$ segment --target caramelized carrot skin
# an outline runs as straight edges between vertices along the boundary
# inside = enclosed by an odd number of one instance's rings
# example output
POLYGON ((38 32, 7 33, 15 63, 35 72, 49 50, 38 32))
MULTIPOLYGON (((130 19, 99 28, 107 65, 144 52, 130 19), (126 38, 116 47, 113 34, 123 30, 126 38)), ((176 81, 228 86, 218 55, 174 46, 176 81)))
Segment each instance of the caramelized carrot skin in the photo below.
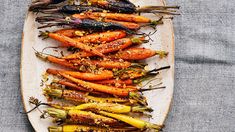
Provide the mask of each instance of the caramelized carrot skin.
POLYGON ((75 90, 88 91, 86 89, 75 84, 71 82, 63 80, 60 80, 56 83, 63 85, 74 89, 75 90))
POLYGON ((131 66, 131 63, 126 61, 121 62, 117 61, 113 61, 99 60, 81 60, 75 59, 77 60, 71 60, 69 61, 75 65, 81 65, 92 66, 94 65, 98 67, 101 67, 109 69, 117 68, 118 69, 127 68, 131 66))
POLYGON ((90 34, 82 37, 74 38, 74 40, 85 43, 100 43, 109 42, 125 37, 127 35, 125 31, 119 30, 115 30, 117 31, 110 31, 98 33, 90 34))
POLYGON ((54 33, 60 34, 64 36, 70 37, 70 38, 79 36, 84 34, 85 32, 86 31, 75 29, 60 29, 62 30, 58 30, 54 33))
POLYGON ((108 1, 104 0, 88 0, 88 2, 90 2, 92 4, 97 5, 106 6, 110 3, 108 1))
POLYGON ((86 124, 102 126, 107 126, 112 125, 116 126, 121 125, 119 121, 111 118, 95 114, 91 112, 86 111, 82 111, 74 109, 72 109, 68 111, 69 118, 68 118, 67 122, 76 123, 86 124))
POLYGON ((67 45, 73 46, 81 49, 90 53, 103 57, 104 55, 93 48, 87 45, 80 42, 74 40, 68 37, 64 36, 60 34, 52 33, 50 33, 48 34, 50 38, 54 39, 63 43, 67 45))
MULTIPOLYGON (((68 37, 74 37, 73 39, 76 41, 84 43, 104 43, 109 42, 126 37, 126 32, 121 30, 109 31, 97 33, 95 33, 83 36, 84 35, 84 31, 77 30, 75 29, 64 29, 63 31, 63 29, 58 31, 55 33, 61 34, 68 37), (79 38, 77 34, 80 34, 80 36, 79 38)), ((65 43, 64 43, 61 45, 67 47, 71 45, 69 45, 65 43)))
POLYGON ((71 71, 61 70, 51 69, 47 69, 47 73, 54 74, 59 74, 61 72, 72 76, 76 78, 89 81, 102 80, 113 78, 113 76, 114 76, 112 71, 105 70, 103 71, 99 71, 99 73, 91 73, 77 72, 71 71))
POLYGON ((120 21, 109 19, 105 19, 102 21, 106 22, 110 22, 117 23, 126 27, 130 29, 136 30, 140 29, 140 25, 136 23, 130 22, 120 21))
POLYGON ((79 102, 89 102, 89 99, 87 99, 85 94, 81 92, 70 90, 63 90, 63 99, 70 101, 79 102))
POLYGON ((47 56, 47 60, 50 62, 60 65, 66 67, 77 70, 78 68, 68 61, 64 59, 57 58, 52 56, 47 56))
MULTIPOLYGON (((103 53, 103 54, 112 52, 127 48, 128 47, 132 45, 133 44, 130 38, 122 38, 106 44, 102 44, 96 47, 95 49, 100 52, 103 53)), ((74 54, 73 54, 63 57, 65 59, 73 59, 87 57, 94 56, 93 54, 86 52, 84 52, 80 51, 82 52, 78 52, 74 54)))
POLYGON ((148 23, 152 21, 148 18, 141 16, 130 14, 113 13, 95 12, 88 12, 84 14, 87 14, 85 15, 91 17, 89 18, 94 18, 94 17, 110 19, 114 20, 123 21, 129 22, 142 23, 148 23))
POLYGON ((78 85, 68 81, 64 80, 60 80, 56 83, 69 87, 69 89, 80 91, 83 91, 88 92, 92 95, 107 96, 106 94, 100 92, 89 90, 80 86, 78 86, 78 85))
POLYGON ((133 85, 133 81, 130 79, 124 80, 120 80, 113 79, 109 80, 106 80, 98 81, 95 83, 104 84, 113 84, 111 85, 119 84, 124 85, 122 84, 129 85, 133 85))
POLYGON ((125 59, 123 60, 141 60, 149 58, 155 55, 156 55, 156 51, 150 49, 142 48, 131 48, 127 49, 123 51, 121 51, 116 54, 110 57, 125 59))
POLYGON ((72 77, 66 74, 62 73, 60 73, 63 77, 69 80, 74 82, 75 83, 76 83, 81 86, 89 89, 93 89, 93 90, 109 94, 114 95, 120 96, 123 97, 128 97, 129 95, 129 93, 130 91, 126 89, 122 89, 110 86, 103 85, 94 83, 88 82, 78 79, 72 77))

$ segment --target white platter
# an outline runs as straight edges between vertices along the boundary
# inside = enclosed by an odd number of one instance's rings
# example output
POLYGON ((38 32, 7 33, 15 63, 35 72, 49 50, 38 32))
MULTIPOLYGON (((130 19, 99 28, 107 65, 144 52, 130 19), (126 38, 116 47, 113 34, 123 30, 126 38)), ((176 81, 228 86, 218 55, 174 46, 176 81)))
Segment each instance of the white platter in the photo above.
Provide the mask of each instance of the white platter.
MULTIPOLYGON (((39 31, 35 22, 35 14, 28 12, 26 18, 22 37, 21 62, 21 92, 25 111, 29 111, 34 106, 28 103, 28 99, 32 96, 37 98, 41 101, 46 101, 46 99, 42 93, 42 87, 40 87, 40 82, 42 78, 42 73, 44 73, 47 68, 52 67, 56 67, 55 65, 44 62, 40 60, 35 56, 34 52, 33 47, 40 51, 47 46, 54 46, 58 45, 58 43, 49 39, 42 42, 41 38, 38 38, 39 31)), ((150 68, 159 67, 169 65, 172 67, 170 69, 165 71, 160 74, 163 84, 167 88, 144 93, 147 96, 149 105, 155 110, 152 114, 153 118, 148 121, 158 124, 163 124, 166 118, 170 108, 171 102, 173 96, 174 78, 174 34, 173 29, 172 20, 168 19, 164 19, 164 24, 157 27, 158 31, 151 37, 155 41, 144 45, 144 47, 159 50, 164 50, 169 52, 168 58, 160 59, 157 57, 153 57, 146 61, 150 64, 150 68)), ((35 131, 42 132, 47 132, 47 126, 56 124, 52 124, 50 119, 40 119, 41 113, 36 110, 28 114, 29 121, 30 121, 35 131)), ((131 0, 137 5, 143 6, 148 5, 165 5, 165 0, 150 0, 146 1, 138 0, 131 0)), ((144 14, 152 19, 156 18, 154 15, 144 14)), ((150 30, 149 28, 144 30, 150 30)))

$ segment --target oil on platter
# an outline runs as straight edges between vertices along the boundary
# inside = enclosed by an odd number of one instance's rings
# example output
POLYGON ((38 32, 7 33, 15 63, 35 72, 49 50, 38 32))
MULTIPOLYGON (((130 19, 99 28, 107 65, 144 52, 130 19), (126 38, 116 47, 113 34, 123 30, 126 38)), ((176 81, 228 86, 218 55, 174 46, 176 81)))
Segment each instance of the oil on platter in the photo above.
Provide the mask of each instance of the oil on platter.
MULTIPOLYGON (((148 120, 153 123, 159 124, 163 124, 166 118, 169 111, 173 95, 174 79, 174 35, 172 21, 171 19, 164 19, 164 24, 157 27, 157 32, 151 37, 154 41, 144 45, 144 47, 159 50, 164 50, 170 53, 168 55, 166 58, 161 59, 158 57, 153 57, 146 60, 150 68, 159 67, 169 65, 172 67, 168 70, 164 71, 159 75, 162 79, 163 84, 161 84, 167 88, 144 93, 148 100, 148 104, 155 110, 152 113, 152 118, 148 120)), ((38 38, 39 31, 35 22, 36 15, 28 11, 25 21, 22 39, 21 60, 21 90, 22 98, 25 110, 28 111, 34 107, 33 105, 29 104, 28 99, 33 96, 37 98, 41 101, 46 101, 46 99, 43 95, 43 90, 40 86, 42 75, 48 67, 55 67, 57 66, 41 61, 35 56, 34 49, 41 50, 48 46, 57 45, 57 42, 50 40, 42 41, 41 38, 38 38)), ((36 132, 47 132, 47 127, 54 124, 51 123, 51 119, 40 119, 41 112, 36 110, 28 114, 28 118, 36 132)), ((153 5, 165 5, 165 0, 150 0, 146 1, 138 0, 131 0, 134 4, 142 6, 153 5)), ((142 14, 154 20, 155 16, 152 14, 142 14)), ((148 33, 151 29, 145 28, 141 30, 148 33)), ((150 83, 158 83, 154 81, 150 83)))

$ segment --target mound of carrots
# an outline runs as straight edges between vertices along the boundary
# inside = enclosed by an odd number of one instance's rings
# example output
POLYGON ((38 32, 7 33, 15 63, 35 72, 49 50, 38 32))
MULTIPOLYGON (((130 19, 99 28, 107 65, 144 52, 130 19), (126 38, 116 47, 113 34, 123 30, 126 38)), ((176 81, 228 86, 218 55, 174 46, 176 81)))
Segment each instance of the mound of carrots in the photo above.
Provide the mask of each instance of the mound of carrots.
POLYGON ((149 34, 137 32, 143 27, 150 26, 155 28, 159 24, 163 24, 163 20, 164 16, 154 19, 135 14, 139 12, 151 13, 170 14, 176 13, 174 9, 178 9, 178 6, 159 6, 137 7, 128 0, 114 0, 110 1, 104 0, 90 0, 82 1, 80 5, 55 5, 65 0, 54 0, 46 2, 40 1, 34 2, 30 7, 30 11, 36 11, 49 14, 58 13, 65 13, 70 15, 64 16, 60 15, 38 16, 35 21, 43 25, 38 28, 57 26, 65 26, 58 30, 41 32, 39 37, 52 39, 56 41, 61 45, 57 51, 62 50, 62 48, 68 48, 68 50, 65 54, 61 52, 61 56, 56 56, 41 52, 36 51, 35 54, 38 58, 61 67, 59 68, 47 68, 46 73, 47 77, 50 82, 43 85, 43 94, 49 101, 43 103, 36 98, 30 97, 29 103, 36 105, 30 112, 42 105, 46 105, 47 107, 42 114, 41 118, 47 115, 62 125, 52 126, 48 127, 49 132, 103 131, 142 131, 150 129, 157 131, 161 131, 163 124, 154 124, 131 115, 137 115, 150 116, 153 109, 148 106, 147 99, 142 92, 166 88, 163 86, 158 86, 158 84, 148 88, 140 84, 145 80, 157 76, 163 70, 171 68, 168 66, 148 70, 147 65, 143 60, 150 58, 164 59, 169 53, 163 49, 140 48, 139 45, 145 45, 148 41, 149 34), (73 54, 69 48, 74 49, 73 54), (58 99, 56 103, 52 100, 58 99))

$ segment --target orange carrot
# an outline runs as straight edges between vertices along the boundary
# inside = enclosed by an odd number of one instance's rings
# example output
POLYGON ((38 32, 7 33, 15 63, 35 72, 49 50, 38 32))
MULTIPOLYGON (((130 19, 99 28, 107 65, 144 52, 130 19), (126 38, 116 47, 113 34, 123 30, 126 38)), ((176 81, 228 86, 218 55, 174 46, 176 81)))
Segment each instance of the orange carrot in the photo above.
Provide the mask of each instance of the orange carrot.
POLYGON ((137 87, 133 86, 126 86, 120 85, 122 86, 115 86, 115 87, 129 90, 130 91, 134 91, 132 92, 137 91, 139 90, 137 87))
POLYGON ((87 45, 80 42, 74 40, 74 39, 64 36, 60 34, 54 33, 48 33, 48 36, 51 38, 66 44, 72 46, 76 47, 88 52, 99 56, 104 57, 104 55, 95 49, 87 45))
POLYGON ((107 22, 117 23, 126 27, 130 29, 136 30, 140 29, 140 25, 136 23, 128 22, 120 21, 109 19, 105 19, 102 21, 107 22))
POLYGON ((74 90, 84 91, 88 91, 88 90, 71 82, 64 80, 60 80, 55 83, 57 83, 62 85, 67 86, 73 89, 74 90))
POLYGON ((77 79, 69 75, 62 73, 60 73, 63 77, 69 80, 74 82, 83 87, 88 89, 92 89, 96 91, 103 92, 109 94, 125 97, 128 97, 130 92, 130 91, 126 89, 122 89, 114 87, 98 84, 93 83, 84 81, 79 79, 77 79))
POLYGON ((53 56, 47 55, 45 55, 41 53, 36 51, 35 54, 37 57, 45 61, 49 61, 49 62, 53 63, 66 67, 76 70, 78 70, 79 67, 78 67, 74 65, 68 61, 67 60, 58 58, 53 56))
POLYGON ((74 29, 62 29, 58 30, 54 33, 62 34, 60 35, 66 36, 71 38, 74 37, 85 36, 83 35, 87 33, 86 32, 82 30, 74 29))
POLYGON ((133 80, 129 79, 125 80, 121 80, 111 79, 112 80, 108 80, 96 81, 96 83, 103 84, 109 84, 113 85, 117 84, 124 85, 122 84, 129 85, 133 85, 133 80))
MULTIPOLYGON (((77 85, 78 84, 75 84, 72 82, 67 81, 63 80, 59 80, 57 83, 62 85, 67 86, 73 90, 76 90, 88 92, 94 93, 92 94, 103 95, 103 96, 106 94, 99 92, 97 92, 91 89, 87 89, 77 85)), ((138 88, 134 87, 136 86, 127 85, 129 86, 125 86, 121 85, 123 86, 115 86, 115 87, 123 89, 128 89, 130 91, 138 91, 138 88)))
POLYGON ((72 90, 76 90, 81 91, 90 92, 92 94, 96 95, 100 95, 104 96, 104 93, 94 91, 84 88, 80 86, 78 86, 78 85, 68 81, 64 80, 59 80, 57 83, 68 87, 72 89, 72 90))
POLYGON ((100 71, 97 72, 99 73, 89 73, 77 72, 71 71, 61 70, 49 69, 51 68, 47 69, 47 73, 53 74, 55 75, 59 74, 59 72, 67 74, 79 79, 85 80, 89 81, 102 80, 113 78, 113 72, 111 71, 106 70, 100 71))
POLYGON ((117 31, 108 31, 99 33, 95 33, 80 37, 76 38, 74 38, 74 40, 85 43, 100 43, 111 42, 111 41, 119 39, 125 37, 127 35, 125 31, 119 30, 115 30, 117 31))
POLYGON ((93 5, 107 6, 109 3, 108 1, 104 0, 88 0, 89 3, 93 5))
MULTIPOLYGON (((102 44, 94 48, 98 51, 104 54, 117 51, 123 49, 127 48, 128 47, 133 44, 137 43, 141 43, 142 42, 140 38, 132 38, 134 39, 128 38, 122 38, 106 44, 102 44)), ((63 57, 65 59, 74 59, 78 58, 94 56, 93 54, 86 52, 80 51, 82 52, 79 52, 63 57)))
POLYGON ((155 51, 150 49, 142 48, 131 48, 124 50, 117 53, 116 54, 111 56, 111 58, 120 58, 126 60, 141 60, 149 58, 156 55, 160 55, 160 57, 163 57, 167 55, 167 52, 163 51, 155 51))
MULTIPOLYGON (((132 22, 139 23, 150 23, 151 21, 150 19, 143 16, 136 15, 132 14, 127 14, 117 13, 113 13, 97 12, 86 12, 85 15, 91 18, 97 17, 99 18, 103 18, 115 20, 122 21, 132 22)), ((77 15, 73 15, 73 17, 75 16, 77 15)))
POLYGON ((52 56, 47 56, 46 59, 50 62, 61 65, 62 66, 63 66, 73 69, 77 69, 79 68, 75 66, 71 63, 64 59, 57 58, 52 56))
POLYGON ((83 59, 79 60, 77 59, 75 60, 74 60, 69 61, 75 65, 79 65, 94 66, 101 67, 109 69, 117 68, 118 69, 127 68, 131 66, 132 64, 132 63, 125 61, 118 61, 102 60, 93 60, 83 59))

